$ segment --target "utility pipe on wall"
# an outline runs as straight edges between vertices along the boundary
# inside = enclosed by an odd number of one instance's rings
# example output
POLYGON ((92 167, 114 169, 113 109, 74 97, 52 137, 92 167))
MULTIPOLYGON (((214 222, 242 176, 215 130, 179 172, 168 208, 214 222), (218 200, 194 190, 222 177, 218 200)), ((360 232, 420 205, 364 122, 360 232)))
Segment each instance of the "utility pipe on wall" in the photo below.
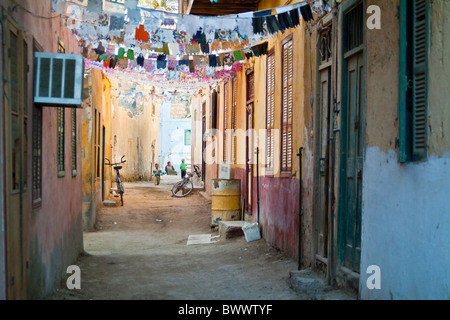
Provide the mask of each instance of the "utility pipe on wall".
POLYGON ((304 147, 301 147, 298 154, 297 155, 299 158, 299 222, 298 253, 298 270, 301 270, 301 228, 302 224, 301 223, 301 218, 303 214, 302 205, 302 154, 304 147))

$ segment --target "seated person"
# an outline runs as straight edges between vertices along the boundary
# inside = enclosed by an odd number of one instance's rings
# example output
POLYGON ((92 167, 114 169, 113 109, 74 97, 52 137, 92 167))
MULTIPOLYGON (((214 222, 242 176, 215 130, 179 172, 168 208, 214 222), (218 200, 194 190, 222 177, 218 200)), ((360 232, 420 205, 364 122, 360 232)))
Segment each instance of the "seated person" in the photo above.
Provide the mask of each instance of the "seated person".
POLYGON ((166 166, 165 168, 165 172, 169 175, 177 175, 177 172, 175 170, 173 164, 172 166, 170 161, 169 161, 166 166))

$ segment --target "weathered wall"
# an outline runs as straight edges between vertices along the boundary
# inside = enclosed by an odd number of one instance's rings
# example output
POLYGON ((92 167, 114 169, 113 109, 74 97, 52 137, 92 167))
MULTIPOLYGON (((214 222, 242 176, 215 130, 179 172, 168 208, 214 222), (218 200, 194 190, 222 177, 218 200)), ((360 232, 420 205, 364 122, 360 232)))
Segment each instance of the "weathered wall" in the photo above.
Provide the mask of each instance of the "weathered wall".
POLYGON ((367 118, 366 147, 364 165, 361 274, 360 293, 362 299, 450 299, 450 258, 448 254, 450 238, 449 198, 450 194, 449 183, 450 143, 445 127, 450 117, 448 103, 450 96, 446 86, 450 80, 450 50, 443 39, 448 38, 450 27, 449 17, 450 11, 450 3, 442 1, 432 1, 432 26, 431 37, 429 95, 429 138, 428 159, 420 163, 400 164, 395 142, 398 135, 398 117, 399 23, 397 9, 398 2, 372 1, 367 2, 379 5, 382 10, 382 30, 367 31, 367 118), (370 265, 378 265, 381 270, 381 290, 369 290, 365 284, 368 276, 365 272, 370 265))
MULTIPOLYGON (((27 197, 24 201, 24 240, 27 244, 26 260, 28 267, 26 271, 27 286, 22 296, 30 298, 39 298, 50 291, 66 274, 66 268, 75 262, 78 255, 83 250, 81 211, 81 144, 77 142, 77 174, 72 177, 71 162, 72 158, 71 145, 71 109, 65 109, 65 143, 66 147, 65 158, 65 177, 58 177, 56 154, 56 138, 57 134, 56 125, 57 113, 56 108, 44 107, 42 114, 42 201, 39 207, 32 207, 32 192, 27 192, 27 197)), ((37 16, 48 17, 52 16, 50 0, 40 1, 23 0, 19 5, 10 1, 2 1, 1 5, 18 24, 20 29, 25 30, 25 39, 28 44, 28 63, 33 71, 33 39, 47 52, 57 52, 58 44, 58 36, 64 42, 66 53, 78 53, 77 41, 68 30, 61 26, 61 18, 44 19, 37 16), (32 16, 28 11, 34 12, 36 16, 32 16)), ((28 115, 32 115, 32 106, 31 99, 33 91, 32 76, 29 76, 28 95, 28 115)), ((30 116, 26 133, 28 142, 27 155, 32 155, 31 133, 32 123, 30 116)), ((32 180, 32 162, 28 161, 26 171, 30 185, 32 180)), ((77 122, 80 123, 81 115, 77 110, 77 122)), ((81 137, 81 129, 77 127, 77 137, 81 137)))
MULTIPOLYGON (((120 172, 124 181, 128 181, 151 180, 152 170, 158 159, 159 145, 158 147, 159 135, 159 104, 154 103, 150 100, 136 101, 136 103, 129 103, 123 102, 114 97, 111 102, 111 138, 110 142, 111 148, 111 162, 119 162, 124 154, 126 162, 120 172), (154 152, 154 162, 152 162, 154 152)), ((111 79, 112 90, 120 90, 120 85, 118 79, 111 79)), ((105 169, 105 174, 111 176, 113 185, 115 180, 115 173, 109 168, 105 169)), ((150 88, 145 86, 141 89, 150 92, 150 88)))
POLYGON ((173 118, 171 115, 171 107, 176 108, 183 107, 181 104, 174 105, 169 101, 160 104, 159 127, 159 166, 163 171, 169 160, 176 170, 180 175, 180 168, 181 160, 185 159, 186 164, 191 164, 191 144, 185 146, 185 130, 191 130, 192 124, 192 120, 190 117, 186 118, 173 118))
MULTIPOLYGON (((2 235, 0 238, 0 300, 6 299, 6 265, 5 256, 6 258, 5 237, 3 236, 5 233, 5 192, 4 179, 0 179, 0 235, 2 235)), ((5 176, 5 166, 4 143, 4 139, 5 139, 3 130, 0 130, 0 176, 3 177, 5 176)), ((0 50, 0 79, 4 79, 4 62, 4 55, 3 50, 0 50)), ((0 24, 0 43, 3 43, 4 39, 4 29, 3 24, 0 24)), ((4 114, 3 109, 0 113, 0 124, 3 129, 4 127, 4 114)), ((3 98, 4 100, 3 91, 5 90, 0 90, 0 100, 3 107, 3 98)))
MULTIPOLYGON (((82 117, 82 157, 83 175, 82 179, 83 201, 83 220, 84 230, 92 230, 96 221, 96 216, 97 208, 102 204, 102 200, 107 198, 110 191, 111 179, 109 174, 102 175, 101 165, 102 161, 103 147, 104 149, 105 158, 110 158, 111 151, 110 138, 111 127, 110 126, 110 90, 111 88, 110 81, 102 75, 101 71, 94 69, 90 71, 85 79, 84 99, 82 117), (100 162, 98 176, 97 175, 97 147, 100 140, 100 157, 98 158, 100 162), (105 128, 105 146, 103 146, 103 125, 105 128), (100 131, 100 139, 98 137, 100 131), (103 183, 104 189, 102 190, 103 183), (102 191, 104 192, 102 197, 102 191)), ((105 165, 105 170, 110 168, 105 165)))

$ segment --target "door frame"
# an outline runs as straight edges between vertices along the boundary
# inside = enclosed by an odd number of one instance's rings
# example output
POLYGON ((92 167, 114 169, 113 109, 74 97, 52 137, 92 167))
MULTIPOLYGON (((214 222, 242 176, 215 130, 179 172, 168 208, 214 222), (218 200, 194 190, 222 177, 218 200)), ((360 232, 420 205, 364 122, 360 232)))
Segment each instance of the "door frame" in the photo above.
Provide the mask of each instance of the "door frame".
POLYGON ((332 15, 328 15, 322 19, 321 27, 316 30, 316 39, 319 39, 315 48, 316 54, 316 101, 314 113, 315 120, 314 124, 315 128, 314 133, 314 137, 321 137, 323 130, 322 126, 323 122, 322 116, 328 116, 327 145, 328 149, 326 163, 328 163, 327 170, 324 177, 326 186, 324 191, 327 202, 322 208, 320 205, 320 182, 321 178, 320 165, 320 161, 322 157, 322 139, 315 139, 314 144, 314 201, 313 226, 314 230, 313 241, 313 265, 316 270, 319 269, 318 264, 319 262, 326 265, 324 269, 326 273, 327 282, 331 280, 331 269, 333 257, 331 238, 331 234, 333 230, 331 227, 331 222, 332 216, 331 211, 329 186, 332 185, 330 180, 332 176, 331 171, 335 169, 331 165, 331 144, 330 142, 332 126, 333 98, 333 87, 335 79, 333 78, 334 68, 334 56, 337 52, 333 52, 333 46, 331 42, 331 53, 327 62, 322 62, 319 50, 321 33, 330 27, 330 41, 334 41, 334 34, 335 30, 332 19, 332 15), (327 257, 319 256, 318 227, 319 215, 325 212, 318 212, 317 207, 325 210, 327 219, 326 242, 327 257), (328 106, 327 115, 323 113, 321 101, 322 73, 328 69, 328 106))
POLYGON ((18 87, 18 108, 17 112, 20 135, 20 152, 19 189, 12 190, 12 179, 8 169, 12 166, 13 158, 11 152, 11 105, 2 93, 4 107, 3 120, 3 136, 4 166, 5 174, 3 178, 4 196, 4 215, 3 219, 5 233, 4 237, 5 275, 5 291, 7 299, 26 299, 27 294, 26 290, 27 282, 26 268, 28 252, 27 246, 28 242, 28 218, 30 208, 28 204, 28 193, 31 189, 32 182, 29 178, 28 171, 29 162, 26 157, 30 145, 28 141, 30 125, 29 97, 30 79, 30 71, 24 76, 24 72, 27 67, 23 63, 24 43, 27 43, 27 64, 30 64, 32 45, 30 45, 31 40, 20 26, 15 23, 10 17, 5 18, 3 28, 4 44, 1 48, 5 63, 2 70, 4 77, 9 79, 9 62, 8 57, 10 35, 11 31, 17 36, 18 52, 18 81, 26 80, 28 92, 24 93, 24 87, 18 87), (13 247, 11 243, 15 231, 13 225, 18 225, 19 231, 18 247, 13 247), (19 214, 13 209, 13 201, 19 204, 19 214), (28 125, 23 124, 26 116, 28 125), (26 180, 27 186, 24 185, 24 176, 26 180))
MULTIPOLYGON (((367 62, 366 39, 366 31, 365 22, 367 18, 366 9, 366 0, 352 0, 343 4, 339 14, 340 26, 341 31, 339 42, 341 46, 340 52, 339 63, 341 67, 341 75, 340 79, 341 85, 340 91, 341 97, 340 120, 341 125, 340 130, 341 131, 340 138, 339 179, 338 231, 337 240, 338 267, 342 273, 354 276, 359 276, 359 274, 344 267, 345 232, 346 214, 348 205, 347 198, 347 191, 346 187, 347 181, 347 133, 349 126, 347 122, 347 107, 348 99, 347 94, 348 90, 347 86, 348 80, 348 59, 362 52, 364 68, 362 75, 364 81, 362 94, 361 119, 361 123, 363 154, 363 164, 365 157, 365 133, 366 129, 365 125, 366 113, 366 86, 367 62), (363 6, 363 12, 362 45, 346 53, 344 42, 348 33, 346 29, 346 14, 360 4, 363 6)), ((363 215, 361 206, 361 220, 363 215)))
MULTIPOLYGON (((245 157, 246 161, 245 171, 246 169, 245 180, 245 189, 244 194, 245 206, 244 210, 246 214, 253 216, 253 207, 254 201, 253 192, 254 188, 253 177, 254 164, 253 163, 255 158, 253 153, 254 151, 254 142, 253 131, 249 131, 249 124, 251 119, 251 129, 254 130, 254 90, 253 92, 253 96, 249 96, 248 86, 248 82, 250 78, 250 74, 254 76, 254 69, 252 68, 246 71, 246 136, 246 153, 245 157), (249 164, 250 157, 252 154, 252 160, 249 164), (247 106, 251 105, 250 110, 247 106), (252 146, 252 150, 248 149, 252 146)), ((253 91, 254 89, 254 82, 253 84, 253 91)))

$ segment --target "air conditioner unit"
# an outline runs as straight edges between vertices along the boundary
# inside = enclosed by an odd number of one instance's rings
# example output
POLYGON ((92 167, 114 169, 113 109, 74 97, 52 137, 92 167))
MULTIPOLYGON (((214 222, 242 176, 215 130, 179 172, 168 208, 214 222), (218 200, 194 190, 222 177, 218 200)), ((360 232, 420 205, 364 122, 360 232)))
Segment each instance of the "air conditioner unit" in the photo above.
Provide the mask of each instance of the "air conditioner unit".
POLYGON ((35 52, 35 84, 34 103, 48 106, 71 107, 81 107, 82 101, 83 84, 84 76, 84 59, 82 55, 72 54, 35 52))

